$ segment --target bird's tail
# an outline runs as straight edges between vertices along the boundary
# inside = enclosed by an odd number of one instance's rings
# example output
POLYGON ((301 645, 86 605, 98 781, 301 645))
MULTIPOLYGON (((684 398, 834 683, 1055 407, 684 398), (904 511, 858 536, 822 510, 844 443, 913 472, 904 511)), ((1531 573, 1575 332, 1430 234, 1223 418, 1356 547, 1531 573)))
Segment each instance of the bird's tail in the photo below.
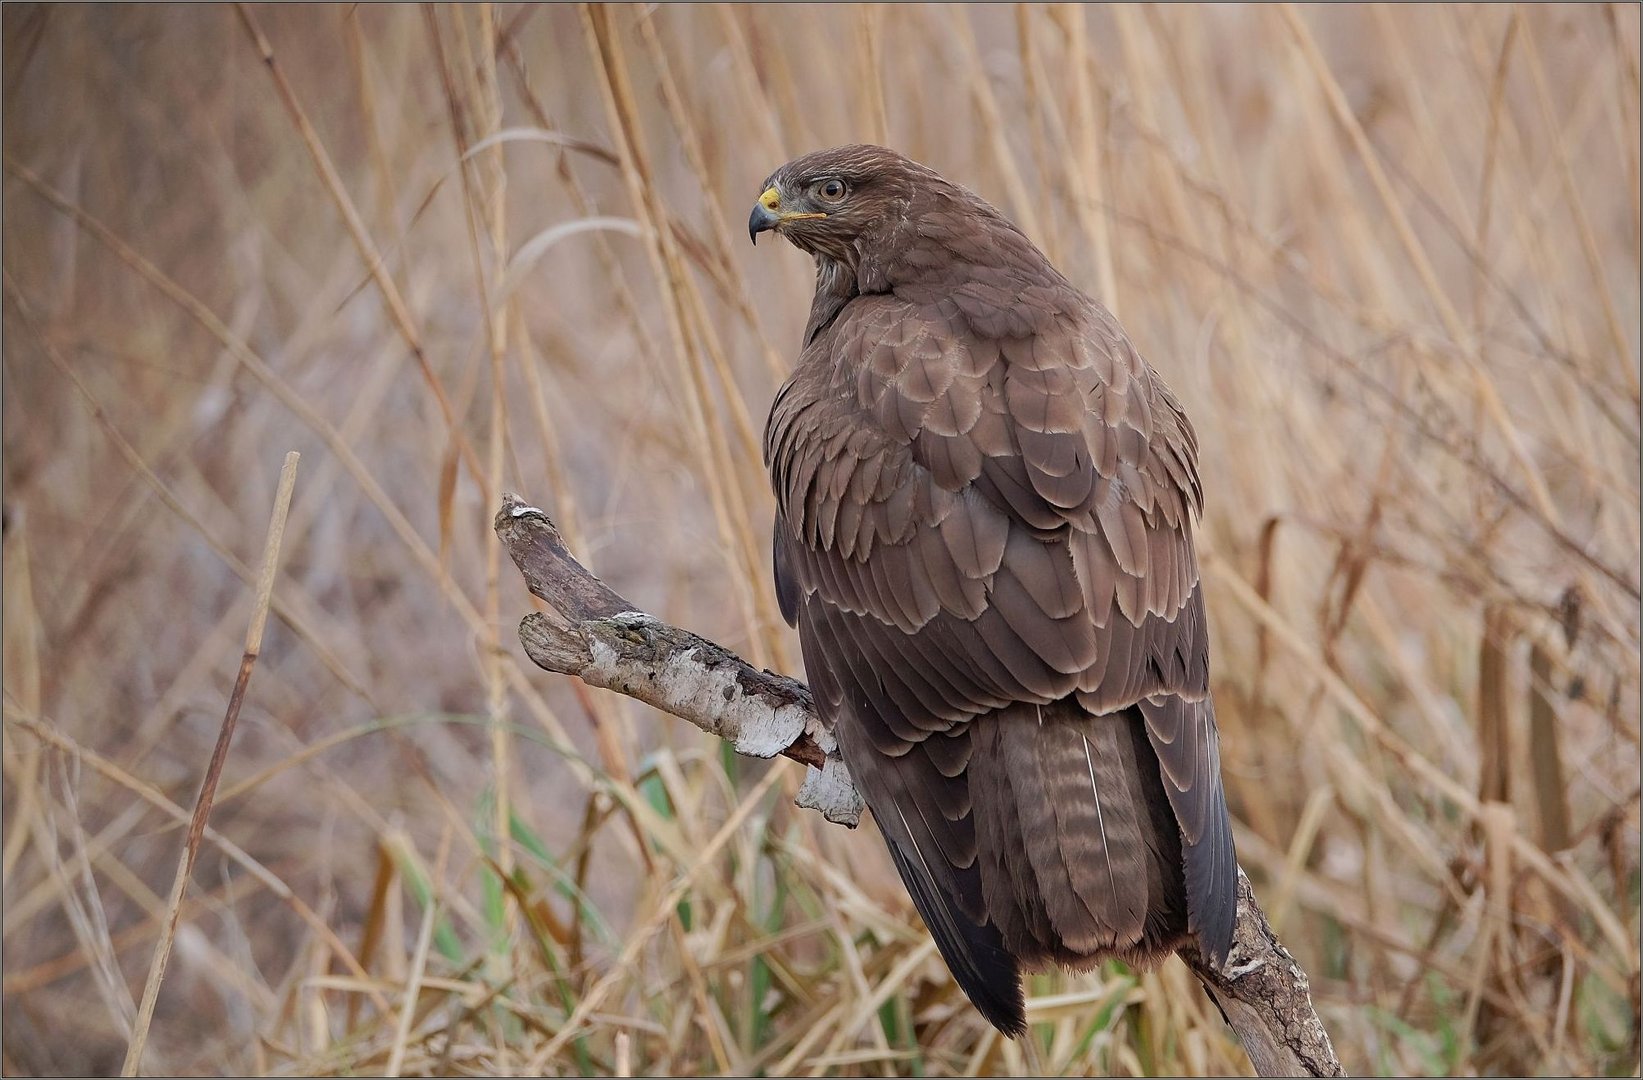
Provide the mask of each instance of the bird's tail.
POLYGON ((1187 900, 1180 833, 1141 714, 1134 709, 1103 716, 1090 715, 1071 698, 1043 706, 1018 704, 974 721, 968 777, 982 889, 989 921, 998 928, 1004 947, 1026 966, 1062 965, 1084 967, 1112 955, 1149 967, 1188 939, 1187 900))

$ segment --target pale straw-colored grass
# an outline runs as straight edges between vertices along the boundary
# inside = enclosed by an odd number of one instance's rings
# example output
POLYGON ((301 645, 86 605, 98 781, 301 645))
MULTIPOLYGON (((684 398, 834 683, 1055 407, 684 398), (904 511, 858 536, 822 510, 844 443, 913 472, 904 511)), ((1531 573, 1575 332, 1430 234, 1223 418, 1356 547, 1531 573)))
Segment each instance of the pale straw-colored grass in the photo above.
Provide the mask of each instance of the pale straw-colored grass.
POLYGON ((530 667, 513 634, 531 602, 488 528, 499 491, 515 489, 554 512, 579 556, 633 601, 775 668, 798 671, 796 640, 775 612, 759 431, 805 320, 810 267, 786 245, 747 247, 740 224, 764 176, 793 153, 881 138, 1003 206, 1084 288, 1107 300, 1195 418, 1209 509, 1202 533, 1225 778, 1244 864, 1311 983, 1342 1060, 1354 1073, 1635 1072, 1638 1060, 1639 768, 1639 21, 1636 7, 703 7, 4 7, 4 30, 4 890, 0 1068, 57 1075, 118 1069, 234 673, 282 454, 303 453, 265 640, 186 898, 142 1059, 147 1072, 924 1075, 1243 1072, 1248 1063, 1183 968, 1032 977, 1029 1043, 1000 1041, 956 992, 869 828, 852 835, 791 807, 798 769, 732 758, 685 724, 530 667))

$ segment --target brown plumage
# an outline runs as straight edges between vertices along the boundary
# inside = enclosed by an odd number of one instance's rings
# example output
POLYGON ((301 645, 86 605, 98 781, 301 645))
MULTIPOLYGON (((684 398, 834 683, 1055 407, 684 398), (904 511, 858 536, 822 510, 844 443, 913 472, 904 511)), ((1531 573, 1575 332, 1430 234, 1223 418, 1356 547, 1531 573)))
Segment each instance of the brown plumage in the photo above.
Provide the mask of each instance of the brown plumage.
POLYGON ((1190 940, 1221 961, 1232 941, 1236 869, 1208 687, 1208 636, 1191 529, 1202 504, 1193 431, 1178 403, 1103 307, 1074 288, 1015 226, 977 196, 883 147, 849 146, 799 157, 772 174, 749 222, 752 235, 772 228, 817 259, 817 285, 800 361, 772 405, 764 448, 777 503, 773 554, 782 612, 799 631, 808 680, 909 891, 959 984, 989 1021, 1011 1036, 1026 1029, 1019 969, 1055 963, 1082 969, 1110 956, 1148 967, 1190 940))

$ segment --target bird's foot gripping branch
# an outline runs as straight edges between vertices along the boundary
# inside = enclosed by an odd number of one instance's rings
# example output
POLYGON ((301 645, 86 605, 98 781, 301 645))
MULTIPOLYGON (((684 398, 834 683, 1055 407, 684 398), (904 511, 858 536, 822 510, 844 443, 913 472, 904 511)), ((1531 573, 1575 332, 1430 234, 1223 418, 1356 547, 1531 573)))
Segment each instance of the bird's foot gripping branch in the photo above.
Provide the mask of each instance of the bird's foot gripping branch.
MULTIPOLYGON (((508 493, 495 519, 495 530, 533 593, 554 612, 526 615, 519 631, 525 651, 538 666, 638 699, 732 743, 738 752, 756 757, 786 756, 807 766, 808 775, 797 802, 840 824, 856 825, 864 806, 840 760, 833 738, 817 720, 808 688, 796 680, 752 667, 728 649, 641 612, 573 558, 548 514, 508 493)), ((1312 1005, 1306 975, 1277 938, 1257 904, 1249 880, 1239 870, 1235 943, 1224 967, 1218 968, 1191 949, 1180 954, 1240 1037, 1257 1073, 1268 1076, 1343 1076, 1328 1036, 1312 1005)))

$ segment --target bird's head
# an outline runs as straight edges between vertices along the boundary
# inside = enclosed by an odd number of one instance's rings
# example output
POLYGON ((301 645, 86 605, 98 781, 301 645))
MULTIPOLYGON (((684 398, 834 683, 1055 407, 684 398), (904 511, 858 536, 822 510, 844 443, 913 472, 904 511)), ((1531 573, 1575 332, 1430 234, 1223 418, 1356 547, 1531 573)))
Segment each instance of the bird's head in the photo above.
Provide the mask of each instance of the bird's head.
POLYGON ((749 219, 750 237, 773 230, 816 258, 818 275, 812 325, 823 325, 847 296, 898 291, 910 298, 954 290, 980 275, 999 287, 1024 287, 1047 277, 1062 285, 1067 283, 1028 238, 983 198, 896 152, 879 146, 859 144, 812 152, 780 166, 766 181, 749 219))
POLYGON ((766 181, 749 219, 749 233, 755 243, 760 232, 773 230, 814 256, 854 266, 867 241, 875 241, 904 221, 919 180, 941 182, 934 173, 891 150, 878 146, 858 144, 814 152, 795 159, 777 169, 766 181))

